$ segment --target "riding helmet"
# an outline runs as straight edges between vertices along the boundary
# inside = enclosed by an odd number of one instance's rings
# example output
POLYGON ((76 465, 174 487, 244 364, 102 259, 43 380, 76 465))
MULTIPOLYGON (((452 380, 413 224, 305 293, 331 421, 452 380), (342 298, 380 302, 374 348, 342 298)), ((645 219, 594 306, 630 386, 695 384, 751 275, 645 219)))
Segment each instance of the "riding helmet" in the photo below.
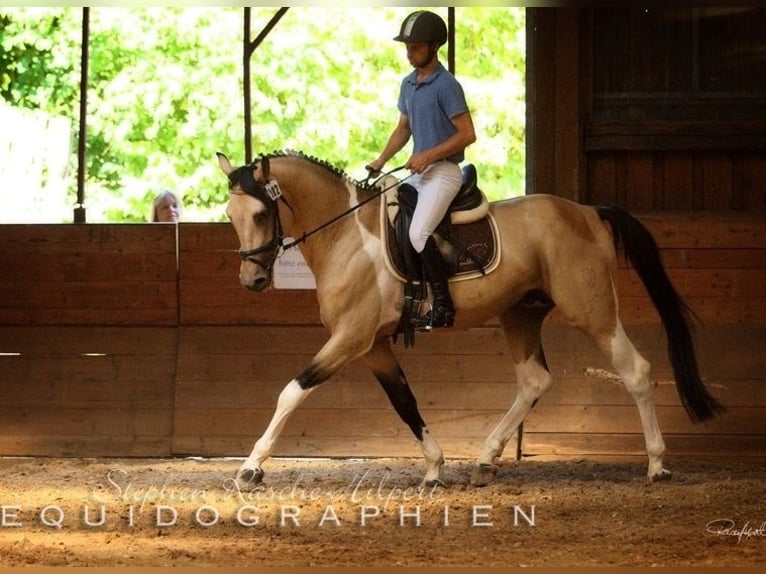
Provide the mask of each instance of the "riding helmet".
POLYGON ((400 34, 393 38, 396 41, 407 43, 428 43, 437 42, 440 46, 447 42, 447 28, 445 23, 441 17, 431 11, 415 11, 406 17, 401 26, 400 34))

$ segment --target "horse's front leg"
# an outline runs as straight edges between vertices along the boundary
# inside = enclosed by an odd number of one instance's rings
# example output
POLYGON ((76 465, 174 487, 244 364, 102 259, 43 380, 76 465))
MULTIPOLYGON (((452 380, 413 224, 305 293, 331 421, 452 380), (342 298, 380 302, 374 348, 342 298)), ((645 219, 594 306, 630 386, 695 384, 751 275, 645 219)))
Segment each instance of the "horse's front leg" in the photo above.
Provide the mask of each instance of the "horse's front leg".
POLYGON ((416 401, 404 373, 392 351, 390 339, 386 338, 376 343, 363 358, 385 391, 394 408, 401 418, 409 427, 419 442, 426 462, 426 470, 423 482, 426 486, 443 485, 442 472, 444 461, 442 450, 431 434, 420 414, 416 401))
POLYGON ((248 489, 260 483, 263 478, 262 464, 270 455, 289 417, 315 388, 330 377, 364 350, 353 353, 354 347, 338 337, 331 337, 307 367, 294 379, 288 383, 279 395, 275 412, 263 435, 257 440, 250 454, 237 471, 237 483, 240 489, 248 489))
POLYGON ((316 386, 306 386, 300 376, 288 383, 279 395, 275 412, 269 424, 263 434, 256 442, 250 454, 243 463, 237 473, 237 482, 241 490, 250 488, 262 482, 263 477, 262 464, 269 456, 290 415, 305 399, 316 386))

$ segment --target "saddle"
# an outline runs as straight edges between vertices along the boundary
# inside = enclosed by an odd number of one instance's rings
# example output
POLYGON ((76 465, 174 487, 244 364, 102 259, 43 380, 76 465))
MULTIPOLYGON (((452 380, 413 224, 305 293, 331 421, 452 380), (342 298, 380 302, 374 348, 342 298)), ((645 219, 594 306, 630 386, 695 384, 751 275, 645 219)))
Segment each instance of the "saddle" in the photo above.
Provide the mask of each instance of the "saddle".
MULTIPOLYGON (((480 277, 494 270, 500 259, 497 227, 489 209, 489 202, 479 187, 476 169, 471 163, 462 168, 462 184, 447 213, 434 232, 434 237, 443 256, 450 282, 480 277)), ((427 284, 420 261, 409 240, 409 229, 418 196, 417 190, 406 182, 399 185, 389 180, 379 183, 391 189, 383 197, 385 204, 381 212, 386 219, 381 227, 385 230, 386 262, 393 274, 405 284, 405 303, 397 331, 403 333, 406 347, 414 344, 414 331, 411 318, 419 316, 421 306, 428 298, 427 284)))

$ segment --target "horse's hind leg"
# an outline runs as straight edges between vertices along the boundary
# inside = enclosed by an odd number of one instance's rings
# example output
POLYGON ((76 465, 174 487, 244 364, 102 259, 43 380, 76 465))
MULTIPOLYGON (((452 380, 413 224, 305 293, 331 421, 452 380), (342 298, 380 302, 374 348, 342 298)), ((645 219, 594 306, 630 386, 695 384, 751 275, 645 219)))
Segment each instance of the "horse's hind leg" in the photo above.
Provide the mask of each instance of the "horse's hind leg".
POLYGON ((416 400, 407 381, 406 377, 392 351, 390 339, 384 339, 375 344, 372 348, 363 358, 385 391, 394 408, 401 418, 409 427, 419 442, 426 462, 426 470, 423 482, 428 485, 443 484, 441 473, 444 462, 442 450, 431 434, 420 414, 416 400))
POLYGON ((546 312, 513 310, 501 316, 501 321, 514 365, 517 384, 517 394, 512 406, 486 440, 471 478, 471 485, 482 486, 489 484, 496 476, 498 469, 497 462, 509 440, 515 436, 519 426, 538 400, 551 385, 553 380, 545 361, 541 341, 541 328, 546 312))
POLYGON ((572 279, 565 281, 568 288, 560 293, 557 302, 558 308, 570 322, 592 338, 608 358, 637 404, 642 425, 649 462, 648 469, 649 480, 669 479, 670 473, 663 468, 663 458, 665 446, 658 424, 652 394, 652 386, 649 379, 650 365, 638 352, 626 334, 618 317, 616 293, 608 271, 600 274, 601 281, 591 281, 586 284, 572 279))
POLYGON ((652 397, 653 389, 649 379, 650 365, 635 348, 625 332, 620 320, 616 320, 614 334, 608 342, 603 339, 599 341, 603 351, 610 357, 612 364, 636 402, 639 412, 643 430, 648 458, 648 479, 652 481, 670 478, 670 472, 663 468, 663 458, 665 450, 665 444, 657 420, 654 402, 652 397))

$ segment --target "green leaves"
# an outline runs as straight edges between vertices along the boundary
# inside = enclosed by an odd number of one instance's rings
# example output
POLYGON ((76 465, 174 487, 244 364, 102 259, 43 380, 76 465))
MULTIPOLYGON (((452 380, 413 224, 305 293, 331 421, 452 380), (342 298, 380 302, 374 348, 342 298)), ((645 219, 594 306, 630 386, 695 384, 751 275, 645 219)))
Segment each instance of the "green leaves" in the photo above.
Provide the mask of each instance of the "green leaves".
MULTIPOLYGON (((145 8, 92 8, 88 108, 88 154, 86 200, 89 221, 146 221, 152 196, 161 188, 172 188, 183 196, 186 220, 222 221, 227 189, 215 162, 215 150, 225 150, 235 163, 244 161, 244 126, 242 75, 243 8, 145 8)), ((345 7, 341 8, 292 7, 252 56, 252 131, 255 154, 291 146, 347 169, 351 175, 365 176, 363 166, 380 152, 397 120, 396 99, 401 78, 410 71, 402 45, 391 40, 410 8, 345 7)), ((480 139, 467 150, 467 160, 477 165, 481 186, 493 200, 524 193, 524 8, 457 8, 457 74, 465 89, 480 139)), ((13 105, 69 116, 76 131, 78 120, 81 8, 7 8, 0 12, 0 96, 13 105)), ((252 8, 252 37, 256 36, 276 12, 276 8, 252 8)), ((409 148, 391 161, 391 166, 405 162, 409 148)), ((434 8, 446 19, 446 8, 434 8)), ((440 55, 446 63, 446 46, 440 55)))

